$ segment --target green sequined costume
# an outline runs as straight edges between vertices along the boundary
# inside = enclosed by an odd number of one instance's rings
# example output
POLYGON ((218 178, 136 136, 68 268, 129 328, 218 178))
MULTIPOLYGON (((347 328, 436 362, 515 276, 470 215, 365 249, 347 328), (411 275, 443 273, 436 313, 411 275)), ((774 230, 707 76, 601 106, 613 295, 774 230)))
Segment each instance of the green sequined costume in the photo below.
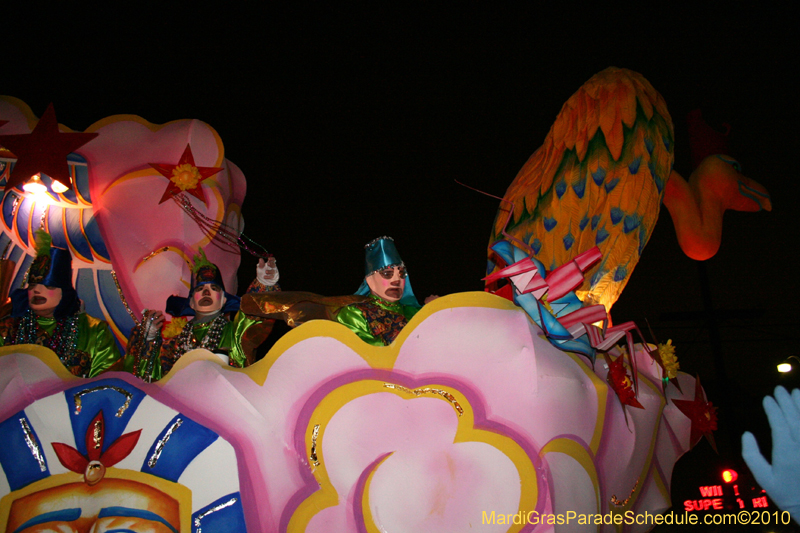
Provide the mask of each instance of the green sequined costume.
MULTIPOLYGON (((200 348, 203 340, 209 332, 212 322, 196 324, 191 320, 186 324, 194 339, 196 346, 186 347, 180 341, 180 335, 167 339, 163 339, 159 336, 150 341, 142 338, 141 328, 137 327, 132 334, 125 363, 127 370, 144 379, 155 381, 159 380, 170 371, 172 367, 182 355, 191 349, 200 348)), ((247 357, 242 346, 241 339, 249 328, 260 323, 261 319, 249 317, 240 312, 235 315, 234 320, 226 320, 217 346, 208 346, 209 351, 217 353, 224 353, 229 356, 229 365, 240 368, 247 366, 247 357)))
POLYGON ((106 322, 82 313, 58 320, 52 317, 41 317, 28 311, 36 330, 27 333, 19 330, 26 318, 7 317, 0 322, 0 345, 4 346, 24 343, 37 344, 53 349, 66 368, 74 375, 81 377, 93 377, 107 370, 120 360, 120 353, 114 338, 106 322), (67 334, 68 322, 74 319, 77 332, 74 348, 59 348, 57 338, 67 334))
POLYGON ((417 307, 402 304, 398 302, 391 303, 373 294, 363 302, 348 305, 340 309, 336 315, 336 320, 351 329, 363 340, 369 344, 377 346, 385 346, 392 343, 406 324, 419 311, 417 307))

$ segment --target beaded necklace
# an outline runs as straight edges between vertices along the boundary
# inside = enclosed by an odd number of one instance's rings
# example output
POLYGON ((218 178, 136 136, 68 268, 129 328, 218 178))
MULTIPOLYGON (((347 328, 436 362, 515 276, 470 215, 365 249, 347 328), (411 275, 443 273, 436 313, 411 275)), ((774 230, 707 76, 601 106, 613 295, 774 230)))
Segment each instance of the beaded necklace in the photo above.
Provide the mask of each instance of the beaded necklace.
POLYGON ((202 348, 213 352, 217 350, 222 334, 224 328, 228 321, 224 315, 221 314, 213 320, 206 334, 200 342, 197 341, 194 332, 195 323, 191 320, 183 327, 179 335, 177 344, 182 349, 184 353, 196 348, 202 348))
POLYGON ((54 351, 65 365, 71 362, 77 348, 78 326, 79 313, 77 313, 65 318, 56 319, 56 326, 51 337, 47 335, 44 329, 40 327, 32 310, 28 310, 22 317, 13 344, 36 344, 44 346, 54 351))

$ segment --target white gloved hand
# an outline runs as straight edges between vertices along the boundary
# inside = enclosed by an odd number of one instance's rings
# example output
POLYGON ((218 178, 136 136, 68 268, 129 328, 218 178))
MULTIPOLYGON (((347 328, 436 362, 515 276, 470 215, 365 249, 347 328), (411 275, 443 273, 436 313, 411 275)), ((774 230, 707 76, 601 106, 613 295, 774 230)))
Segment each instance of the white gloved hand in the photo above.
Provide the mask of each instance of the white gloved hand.
POLYGON ((145 339, 151 341, 160 335, 161 329, 165 321, 165 317, 161 311, 145 311, 143 319, 145 339))
POLYGON ((772 432, 772 464, 770 465, 760 452, 754 435, 748 431, 742 435, 742 456, 757 481, 779 508, 790 513, 795 522, 800 523, 800 390, 794 389, 791 395, 783 387, 779 386, 775 388, 774 397, 766 396, 762 402, 769 421, 772 432))
POLYGON ((279 273, 274 256, 270 257, 268 261, 265 262, 263 258, 258 261, 256 279, 262 284, 268 286, 274 286, 279 280, 279 273))

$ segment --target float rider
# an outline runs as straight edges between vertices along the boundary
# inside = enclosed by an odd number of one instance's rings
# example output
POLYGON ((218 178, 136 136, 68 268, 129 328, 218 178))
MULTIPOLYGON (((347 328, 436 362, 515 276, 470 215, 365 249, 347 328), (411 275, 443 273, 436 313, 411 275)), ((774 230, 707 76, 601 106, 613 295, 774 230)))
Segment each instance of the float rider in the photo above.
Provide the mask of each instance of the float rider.
MULTIPOLYGON (((356 294, 366 296, 366 300, 342 307, 335 316, 335 320, 351 329, 364 341, 375 346, 386 346, 393 342, 402 329, 421 307, 413 292, 406 268, 391 237, 384 236, 373 240, 365 246, 365 277, 356 294)), ((426 302, 430 301, 433 297, 429 297, 426 302)))
POLYGON ((116 341, 106 322, 80 311, 81 302, 72 283, 72 257, 68 250, 52 246, 52 237, 43 230, 37 230, 35 238, 37 254, 27 274, 27 287, 14 290, 11 294, 12 306, 11 315, 0 320, 0 345, 36 344, 50 348, 73 375, 81 377, 93 377, 111 368, 121 357, 116 341))
MULTIPOLYGON (((201 348, 218 354, 228 365, 241 368, 252 362, 254 356, 242 340, 246 337, 267 337, 259 333, 265 325, 263 319, 249 316, 239 312, 240 297, 226 292, 219 268, 208 260, 202 250, 194 259, 189 297, 170 296, 167 300, 165 311, 174 317, 172 323, 161 332, 165 317, 161 311, 146 311, 141 324, 132 331, 126 358, 126 369, 138 376, 149 381, 159 380, 170 370, 180 357, 190 350, 201 348), (228 317, 235 312, 233 319, 228 317), (187 320, 179 317, 192 317, 187 320)), ((248 289, 248 293, 279 291, 279 273, 273 256, 267 261, 260 259, 257 268, 257 276, 248 289)))

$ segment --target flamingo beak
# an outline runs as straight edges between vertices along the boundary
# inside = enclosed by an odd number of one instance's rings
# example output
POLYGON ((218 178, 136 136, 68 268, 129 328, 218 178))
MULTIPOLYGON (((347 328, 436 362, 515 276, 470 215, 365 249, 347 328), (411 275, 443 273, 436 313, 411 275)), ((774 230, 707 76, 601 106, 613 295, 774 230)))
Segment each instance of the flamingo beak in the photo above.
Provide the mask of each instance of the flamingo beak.
POLYGON ((741 196, 740 201, 736 201, 734 209, 741 211, 771 211, 772 207, 769 193, 761 184, 740 174, 738 180, 738 189, 741 196))

